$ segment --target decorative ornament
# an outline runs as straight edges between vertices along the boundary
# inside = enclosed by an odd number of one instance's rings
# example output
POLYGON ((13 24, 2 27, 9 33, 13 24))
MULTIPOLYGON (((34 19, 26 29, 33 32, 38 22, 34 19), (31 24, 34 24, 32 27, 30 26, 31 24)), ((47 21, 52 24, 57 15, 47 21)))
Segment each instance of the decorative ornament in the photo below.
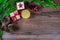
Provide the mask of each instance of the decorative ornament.
POLYGON ((13 21, 19 20, 20 19, 20 15, 17 11, 13 11, 15 12, 10 13, 10 17, 11 17, 13 21))
POLYGON ((21 10, 26 8, 25 7, 24 2, 18 2, 17 5, 17 10, 21 10))
POLYGON ((36 7, 32 9, 35 11, 38 11, 38 8, 36 7))
POLYGON ((8 26, 8 30, 11 32, 14 31, 14 27, 13 24, 9 24, 8 26))
POLYGON ((34 11, 38 11, 38 7, 34 4, 30 4, 29 8, 34 11))
POLYGON ((30 4, 29 8, 32 9, 34 9, 36 6, 37 5, 31 4, 30 4))
POLYGON ((30 17, 30 11, 28 10, 23 10, 21 13, 22 18, 25 18, 26 19, 30 17))

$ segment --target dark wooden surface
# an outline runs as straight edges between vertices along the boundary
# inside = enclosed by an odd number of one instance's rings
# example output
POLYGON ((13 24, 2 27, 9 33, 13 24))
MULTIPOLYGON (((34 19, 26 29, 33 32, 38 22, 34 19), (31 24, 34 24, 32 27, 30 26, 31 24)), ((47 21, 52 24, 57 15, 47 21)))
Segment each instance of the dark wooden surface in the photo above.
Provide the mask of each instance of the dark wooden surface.
POLYGON ((16 25, 21 29, 15 32, 9 33, 4 32, 3 39, 6 40, 60 40, 60 11, 54 11, 52 12, 41 12, 43 13, 32 15, 34 16, 28 19, 22 19, 16 22, 15 25, 16 25))
MULTIPOLYGON (((60 9, 56 10, 58 9, 46 8, 42 8, 44 9, 40 10, 40 12, 36 12, 35 14, 30 17, 32 18, 26 19, 21 19, 15 23, 14 24, 21 29, 18 30, 18 31, 10 33, 4 32, 3 36, 3 40, 60 40, 60 9)), ((57 3, 60 3, 59 0, 55 0, 56 4, 57 3), (57 1, 58 2, 56 2, 56 1, 57 1)))

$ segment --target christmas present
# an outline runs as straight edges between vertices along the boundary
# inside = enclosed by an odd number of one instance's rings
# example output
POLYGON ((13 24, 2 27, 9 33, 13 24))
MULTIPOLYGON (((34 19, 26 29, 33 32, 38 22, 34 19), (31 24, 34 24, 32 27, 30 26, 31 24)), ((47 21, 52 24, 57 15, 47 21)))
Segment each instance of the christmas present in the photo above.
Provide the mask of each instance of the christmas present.
POLYGON ((13 11, 15 12, 10 13, 10 16, 13 21, 19 20, 20 19, 20 15, 17 11, 13 11))
POLYGON ((21 10, 26 8, 25 7, 24 2, 18 2, 17 5, 17 10, 21 10))

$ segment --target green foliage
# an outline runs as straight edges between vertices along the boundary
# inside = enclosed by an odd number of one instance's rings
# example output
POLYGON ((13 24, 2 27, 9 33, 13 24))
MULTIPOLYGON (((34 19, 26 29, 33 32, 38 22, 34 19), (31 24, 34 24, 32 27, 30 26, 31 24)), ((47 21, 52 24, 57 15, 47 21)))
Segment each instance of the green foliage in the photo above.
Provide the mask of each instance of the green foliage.
POLYGON ((2 40, 2 37, 3 33, 1 29, 0 30, 0 40, 2 40))
POLYGON ((34 0, 23 0, 24 2, 28 1, 26 2, 32 2, 34 0))
POLYGON ((56 8, 60 8, 60 6, 59 6, 56 4, 55 4, 53 0, 37 0, 39 1, 35 0, 34 1, 34 3, 37 5, 42 5, 44 7, 49 7, 56 8))
MULTIPOLYGON (((10 13, 14 10, 15 10, 15 9, 14 5, 16 4, 11 4, 11 1, 7 0, 0 0, 0 24, 2 19, 4 16, 9 16, 10 13)), ((14 3, 14 2, 13 1, 13 3, 14 3)))

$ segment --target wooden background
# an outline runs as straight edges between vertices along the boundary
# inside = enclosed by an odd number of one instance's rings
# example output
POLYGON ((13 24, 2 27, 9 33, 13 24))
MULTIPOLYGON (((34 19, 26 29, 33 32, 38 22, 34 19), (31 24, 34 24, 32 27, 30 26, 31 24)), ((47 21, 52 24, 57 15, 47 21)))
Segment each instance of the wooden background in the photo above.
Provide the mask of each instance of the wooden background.
MULTIPOLYGON (((35 13, 35 14, 30 17, 32 18, 26 19, 21 19, 13 24, 17 25, 16 26, 20 28, 18 31, 10 33, 4 32, 3 35, 3 40, 60 40, 60 9, 53 9, 48 7, 46 8, 42 8, 42 10, 40 10, 40 11, 35 13)), ((60 0, 55 0, 55 1, 59 6, 60 4, 60 0)))

